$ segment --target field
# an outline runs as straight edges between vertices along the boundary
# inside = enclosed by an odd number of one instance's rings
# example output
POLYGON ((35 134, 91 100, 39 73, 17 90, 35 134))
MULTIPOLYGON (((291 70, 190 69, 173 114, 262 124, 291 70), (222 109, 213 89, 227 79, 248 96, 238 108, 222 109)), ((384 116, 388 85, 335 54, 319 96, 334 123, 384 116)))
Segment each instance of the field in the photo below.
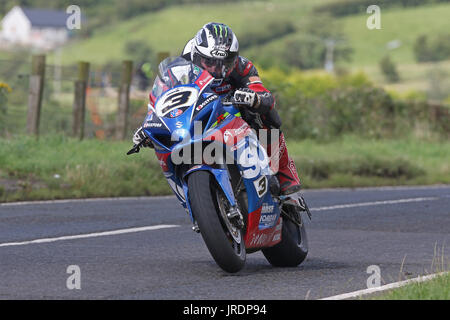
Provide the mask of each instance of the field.
POLYGON ((300 21, 311 9, 313 1, 283 1, 275 3, 261 2, 252 2, 193 5, 183 5, 172 7, 153 13, 148 13, 118 24, 95 30, 93 37, 83 41, 76 42, 64 49, 63 63, 68 64, 84 59, 96 63, 104 63, 110 60, 118 60, 126 58, 124 47, 126 41, 137 40, 149 45, 154 51, 167 51, 174 55, 180 54, 184 46, 204 24, 211 21, 222 22, 231 26, 237 35, 252 31, 258 31, 274 21, 300 21))
MULTIPOLYGON (((238 37, 269 30, 271 25, 280 21, 291 24, 296 28, 296 32, 242 50, 242 54, 259 63, 270 58, 281 63, 281 54, 286 48, 286 43, 305 35, 304 26, 313 8, 327 1, 295 1, 268 2, 264 1, 202 5, 184 5, 167 8, 158 12, 147 13, 123 22, 95 30, 92 37, 85 40, 78 40, 63 49, 62 60, 64 64, 72 64, 80 60, 86 60, 96 65, 104 64, 109 61, 126 59, 125 45, 129 41, 139 41, 151 47, 155 52, 166 51, 173 55, 179 54, 186 43, 204 23, 211 21, 220 21, 232 26, 238 37)), ((448 18, 450 11, 450 4, 440 4, 432 6, 421 6, 414 8, 394 8, 381 11, 381 30, 369 30, 366 26, 366 21, 369 15, 365 13, 341 18, 329 18, 327 22, 332 23, 345 35, 347 44, 353 49, 352 60, 339 62, 337 66, 353 71, 363 70, 375 83, 403 92, 410 90, 426 91, 430 89, 430 73, 438 69, 442 72, 450 73, 450 64, 446 62, 429 64, 416 64, 412 46, 419 35, 425 34, 432 35, 446 32, 450 27, 448 18), (389 53, 397 65, 400 76, 400 82, 390 85, 380 72, 378 64, 382 57, 389 53), (387 42, 398 40, 402 44, 398 49, 387 50, 387 42)), ((54 56, 49 54, 49 64, 54 63, 54 56)))
MULTIPOLYGON (((39 139, 19 137, 13 140, 0 139, 0 202, 20 200, 55 199, 89 197, 142 196, 171 194, 155 156, 148 150, 143 150, 140 154, 128 157, 124 154, 131 148, 131 142, 120 142, 89 140, 81 141, 60 136, 47 136, 39 139)), ((432 184, 450 183, 450 143, 439 141, 417 141, 412 139, 394 140, 364 140, 354 136, 348 136, 333 142, 321 144, 309 140, 298 142, 288 141, 289 152, 294 158, 305 188, 330 187, 351 187, 397 185, 432 184)))
MULTIPOLYGON (((219 21, 230 25, 238 36, 247 33, 261 29, 275 21, 281 21, 292 22, 298 29, 295 34, 271 41, 263 46, 258 46, 242 53, 251 57, 254 52, 259 50, 274 52, 281 42, 294 37, 302 33, 303 22, 313 7, 312 1, 296 1, 283 1, 274 3, 260 2, 212 5, 193 6, 179 6, 170 8, 154 13, 149 13, 119 24, 94 31, 94 36, 90 39, 75 43, 65 49, 69 52, 63 58, 64 63, 71 63, 84 59, 97 63, 102 63, 112 59, 119 59, 126 58, 123 48, 124 42, 131 40, 139 40, 151 46, 154 50, 167 51, 176 55, 203 24, 210 21, 219 21)), ((446 4, 403 9, 390 9, 386 12, 382 11, 382 30, 370 30, 365 26, 368 15, 364 14, 337 19, 332 17, 348 38, 348 42, 354 49, 354 55, 351 65, 357 67, 377 64, 384 54, 388 52, 386 45, 389 41, 400 40, 402 44, 400 48, 396 49, 392 52, 393 59, 399 63, 411 63, 415 61, 412 50, 415 39, 422 34, 432 34, 445 32, 450 26, 448 19, 450 12, 450 5, 446 4)))

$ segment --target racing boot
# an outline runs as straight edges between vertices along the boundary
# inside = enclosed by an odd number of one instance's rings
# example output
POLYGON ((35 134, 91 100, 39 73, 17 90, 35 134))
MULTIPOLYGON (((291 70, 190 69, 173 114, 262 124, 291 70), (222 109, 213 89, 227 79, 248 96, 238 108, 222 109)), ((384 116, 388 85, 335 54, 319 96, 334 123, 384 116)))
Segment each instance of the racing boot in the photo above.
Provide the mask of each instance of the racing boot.
POLYGON ((283 132, 280 132, 279 143, 273 143, 267 146, 267 152, 270 159, 270 164, 272 171, 276 173, 276 177, 278 178, 281 190, 281 195, 288 195, 296 193, 300 191, 301 187, 301 183, 297 173, 296 167, 293 159, 289 157, 283 132))

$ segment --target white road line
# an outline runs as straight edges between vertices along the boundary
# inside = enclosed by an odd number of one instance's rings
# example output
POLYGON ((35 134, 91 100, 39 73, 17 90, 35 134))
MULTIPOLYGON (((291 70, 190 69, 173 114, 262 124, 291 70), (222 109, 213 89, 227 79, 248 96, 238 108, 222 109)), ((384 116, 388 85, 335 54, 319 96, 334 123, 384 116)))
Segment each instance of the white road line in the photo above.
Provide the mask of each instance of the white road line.
POLYGON ((361 296, 397 288, 413 283, 418 283, 430 280, 438 276, 443 275, 449 272, 443 272, 441 273, 433 274, 425 276, 420 276, 416 278, 398 282, 393 283, 378 287, 355 291, 353 292, 337 295, 321 299, 319 300, 342 300, 361 297, 361 296))
POLYGON ((344 192, 353 191, 403 191, 426 190, 430 190, 449 189, 450 185, 442 184, 437 185, 419 186, 392 186, 370 187, 361 187, 351 188, 347 187, 335 188, 308 189, 303 190, 304 193, 310 193, 326 191, 344 192))
POLYGON ((0 244, 0 247, 20 246, 25 245, 34 244, 49 243, 59 241, 71 240, 78 239, 88 238, 99 237, 132 233, 154 230, 181 227, 178 225, 157 225, 153 226, 150 226, 124 229, 109 231, 93 233, 76 235, 51 238, 38 239, 34 240, 19 242, 4 243, 0 244))
POLYGON ((440 199, 439 197, 424 197, 420 198, 416 198, 400 199, 396 200, 378 201, 372 202, 358 203, 354 203, 339 205, 330 206, 324 207, 312 208, 309 210, 314 211, 320 211, 331 210, 349 208, 358 207, 369 206, 384 205, 391 204, 406 203, 413 202, 432 201, 440 199))

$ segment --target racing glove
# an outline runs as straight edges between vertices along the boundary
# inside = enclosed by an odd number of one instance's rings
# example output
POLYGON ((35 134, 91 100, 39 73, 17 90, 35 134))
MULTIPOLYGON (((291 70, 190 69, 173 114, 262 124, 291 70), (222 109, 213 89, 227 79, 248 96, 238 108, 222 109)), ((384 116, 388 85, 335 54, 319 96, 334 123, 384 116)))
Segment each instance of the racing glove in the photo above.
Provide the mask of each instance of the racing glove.
POLYGON ((248 88, 242 88, 235 91, 234 96, 235 101, 241 105, 245 105, 252 108, 256 108, 258 107, 260 103, 260 99, 258 94, 252 90, 248 88))
POLYGON ((154 147, 152 142, 145 133, 142 127, 141 127, 134 133, 133 140, 134 145, 137 145, 144 141, 142 144, 143 147, 148 147, 152 148, 154 147))

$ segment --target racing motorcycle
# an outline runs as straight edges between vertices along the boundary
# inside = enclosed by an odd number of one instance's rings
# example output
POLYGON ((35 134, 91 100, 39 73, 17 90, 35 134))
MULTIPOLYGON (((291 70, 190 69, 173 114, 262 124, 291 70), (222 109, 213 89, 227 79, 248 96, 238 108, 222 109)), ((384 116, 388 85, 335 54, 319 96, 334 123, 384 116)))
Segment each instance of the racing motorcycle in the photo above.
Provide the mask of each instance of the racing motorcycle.
MULTIPOLYGON (((296 267, 304 261, 308 253, 308 241, 301 213, 306 212, 312 218, 303 197, 281 196, 278 179, 274 176, 266 150, 260 143, 255 132, 243 118, 244 109, 230 96, 219 97, 210 87, 214 79, 207 71, 180 57, 166 59, 160 64, 150 98, 152 102, 148 107, 148 113, 142 126, 153 147, 167 181, 191 219, 194 231, 200 233, 212 257, 223 270, 230 273, 238 272, 244 267, 247 254, 261 250, 271 265, 279 267, 296 267)), ((145 140, 128 151, 128 155, 139 152, 145 140)))

